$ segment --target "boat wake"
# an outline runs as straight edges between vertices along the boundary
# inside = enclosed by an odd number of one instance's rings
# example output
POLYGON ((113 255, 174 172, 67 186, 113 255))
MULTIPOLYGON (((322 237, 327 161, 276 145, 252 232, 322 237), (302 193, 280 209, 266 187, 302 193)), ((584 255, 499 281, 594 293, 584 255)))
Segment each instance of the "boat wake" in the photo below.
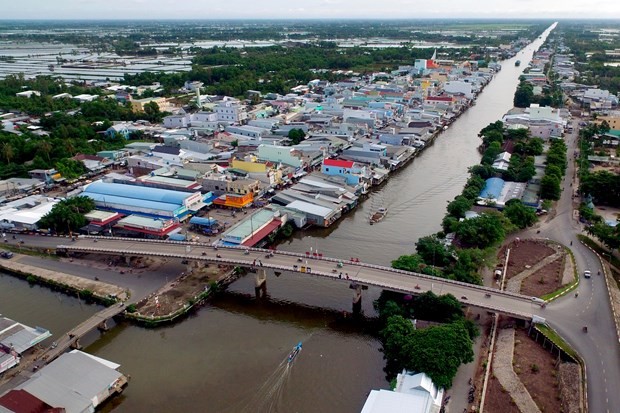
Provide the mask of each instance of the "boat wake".
POLYGON ((262 413, 284 411, 281 407, 282 400, 288 383, 294 362, 301 352, 302 346, 300 341, 292 350, 281 362, 271 375, 265 381, 262 386, 258 389, 254 395, 241 409, 235 410, 237 412, 251 412, 262 413))

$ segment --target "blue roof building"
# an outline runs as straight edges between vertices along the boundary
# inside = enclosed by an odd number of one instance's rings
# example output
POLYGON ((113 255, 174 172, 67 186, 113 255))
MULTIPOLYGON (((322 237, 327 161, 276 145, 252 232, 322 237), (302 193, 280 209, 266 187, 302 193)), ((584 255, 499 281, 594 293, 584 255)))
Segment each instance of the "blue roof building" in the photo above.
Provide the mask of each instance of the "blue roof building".
POLYGON ((478 198, 485 199, 498 199, 500 196, 505 183, 503 179, 495 177, 486 180, 485 186, 481 192, 478 198))
POLYGON ((82 194, 94 200, 96 205, 100 209, 109 210, 125 214, 136 214, 151 217, 162 217, 182 220, 189 214, 198 210, 205 206, 204 197, 200 192, 191 193, 132 185, 97 181, 87 186, 82 194))

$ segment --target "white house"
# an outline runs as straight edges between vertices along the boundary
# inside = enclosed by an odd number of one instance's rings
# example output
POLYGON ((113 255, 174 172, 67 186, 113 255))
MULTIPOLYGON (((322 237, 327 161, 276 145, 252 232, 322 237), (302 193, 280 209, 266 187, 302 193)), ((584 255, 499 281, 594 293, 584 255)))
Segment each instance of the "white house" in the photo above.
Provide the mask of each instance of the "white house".
POLYGON ((416 374, 414 375, 404 370, 397 377, 397 381, 395 391, 383 390, 372 390, 367 399, 360 413, 439 413, 444 393, 443 389, 438 389, 427 375, 423 373, 416 374))
POLYGON ((245 108, 236 101, 227 100, 219 102, 214 108, 214 110, 217 115, 217 120, 219 121, 233 123, 240 123, 247 118, 247 113, 245 110, 245 108))
POLYGON ((41 92, 33 90, 26 90, 28 91, 24 91, 16 93, 16 96, 19 97, 23 97, 30 98, 34 95, 35 96, 41 96, 41 92))
POLYGON ((459 80, 454 80, 452 81, 444 82, 443 89, 446 93, 455 94, 462 94, 469 99, 471 99, 474 97, 474 93, 473 88, 471 83, 459 80))

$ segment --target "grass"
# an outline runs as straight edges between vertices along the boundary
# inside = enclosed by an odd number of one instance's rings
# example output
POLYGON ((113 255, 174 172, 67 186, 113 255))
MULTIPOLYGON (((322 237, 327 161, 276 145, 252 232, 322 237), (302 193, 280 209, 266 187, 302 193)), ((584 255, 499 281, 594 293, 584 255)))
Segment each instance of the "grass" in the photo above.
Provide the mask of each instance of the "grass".
POLYGON ((538 324, 534 327, 547 338, 560 348, 567 354, 574 358, 575 360, 579 360, 579 356, 564 340, 557 332, 551 328, 542 324, 538 324))
POLYGON ((574 281, 571 283, 566 285, 555 291, 548 294, 543 295, 541 298, 546 301, 552 300, 561 296, 577 287, 579 283, 579 274, 578 274, 573 254, 571 250, 565 247, 563 248, 569 256, 573 265, 574 281))

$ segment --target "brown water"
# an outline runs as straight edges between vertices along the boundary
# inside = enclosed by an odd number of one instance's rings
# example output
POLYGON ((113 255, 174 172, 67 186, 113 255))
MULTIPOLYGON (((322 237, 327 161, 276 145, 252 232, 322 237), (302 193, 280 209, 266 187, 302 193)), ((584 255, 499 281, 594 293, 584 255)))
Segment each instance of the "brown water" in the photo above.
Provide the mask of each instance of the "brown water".
MULTIPOLYGON (((269 301, 254 300, 252 278, 243 278, 229 287, 231 291, 176 325, 154 329, 147 329, 121 324, 97 340, 97 332, 84 341, 87 351, 121 364, 121 370, 132 378, 124 394, 104 406, 103 411, 126 412, 359 412, 370 389, 388 388, 382 369, 384 365, 378 341, 341 313, 351 309, 351 290, 327 280, 284 274, 268 278, 269 301), (284 361, 297 341, 303 341, 303 351, 289 369, 284 361)), ((360 257, 370 262, 386 264, 399 255, 412 252, 417 238, 439 230, 447 202, 459 193, 467 178, 467 168, 479 162, 477 132, 489 123, 497 120, 510 108, 519 75, 543 40, 539 39, 516 57, 503 63, 503 69, 479 97, 476 105, 460 118, 429 148, 409 166, 394 176, 355 211, 332 228, 299 233, 280 248, 298 251, 317 249, 331 256, 360 257), (369 226, 366 219, 373 202, 390 208, 388 216, 380 224, 369 226), (517 58, 523 63, 518 69, 513 65, 517 58)), ((31 287, 24 281, 0 274, 0 313, 28 324, 43 326, 60 335, 95 312, 97 307, 82 304, 76 299, 38 287, 31 287)), ((364 292, 363 311, 373 315, 372 301, 380 293, 375 288, 364 292)))

